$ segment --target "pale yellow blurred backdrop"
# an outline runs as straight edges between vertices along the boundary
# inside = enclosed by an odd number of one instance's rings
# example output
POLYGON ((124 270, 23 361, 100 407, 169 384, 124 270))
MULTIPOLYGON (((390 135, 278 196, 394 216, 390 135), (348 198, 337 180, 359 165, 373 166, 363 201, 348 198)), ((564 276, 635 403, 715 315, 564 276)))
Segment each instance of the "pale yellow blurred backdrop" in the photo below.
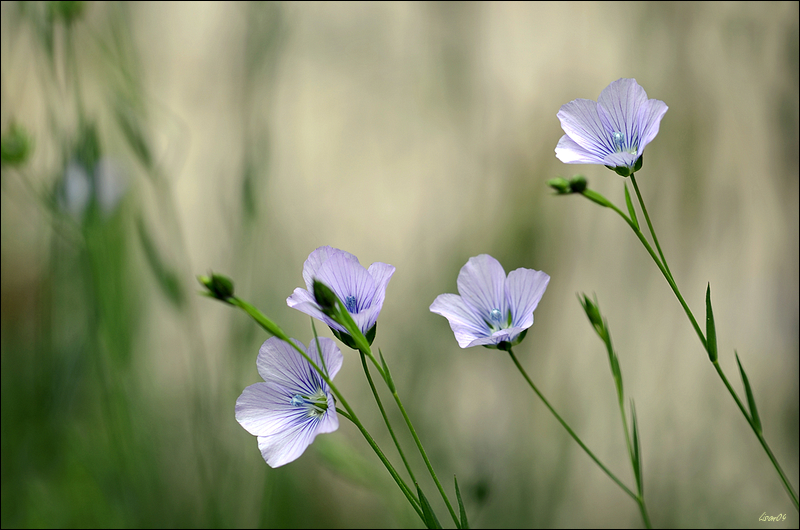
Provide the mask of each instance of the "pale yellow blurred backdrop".
MULTIPOLYGON (((114 160, 126 180, 121 236, 131 238, 127 258, 139 303, 127 374, 130 410, 147 410, 148 446, 159 486, 170 495, 121 503, 111 519, 71 516, 72 504, 40 520, 30 514, 40 503, 55 502, 71 480, 69 473, 28 485, 25 470, 3 471, 3 526, 138 525, 141 512, 169 513, 174 502, 190 516, 154 520, 173 526, 420 526, 398 490, 354 427, 345 421, 337 433, 321 436, 297 462, 273 471, 261 459, 254 439, 234 421, 233 406, 242 388, 259 380, 254 361, 265 334, 242 313, 198 295, 194 277, 211 269, 231 276, 239 293, 304 343, 312 336, 308 317, 285 306, 285 297, 302 284, 302 264, 312 250, 326 244, 354 253, 365 266, 380 260, 398 268, 388 287, 375 344, 387 359, 403 401, 452 499, 452 474, 458 475, 473 527, 642 526, 637 506, 585 455, 538 400, 502 351, 459 348, 445 319, 427 310, 438 293, 455 292, 458 270, 472 256, 489 252, 509 271, 522 266, 545 271, 552 277, 526 339, 515 351, 538 387, 596 454, 629 486, 634 487, 606 353, 578 304, 576 293, 596 294, 619 354, 627 397, 635 399, 644 457, 645 496, 654 526, 755 527, 762 513, 788 515, 777 527, 797 527, 798 516, 760 445, 722 384, 669 286, 629 228, 614 213, 579 197, 553 196, 545 181, 556 176, 586 175, 590 186, 624 209, 623 179, 601 166, 564 166, 553 154, 562 132, 556 112, 574 98, 595 99, 611 81, 630 76, 669 108, 636 176, 676 281, 703 326, 706 286, 710 281, 722 365, 737 392, 744 395, 733 352, 738 351, 755 393, 766 437, 796 489, 798 485, 798 3, 181 3, 89 4, 72 26, 75 64, 71 66, 57 26, 51 74, 29 12, 12 3, 2 2, 2 130, 23 123, 36 143, 25 170, 3 169, 2 208, 3 336, 11 326, 43 326, 26 296, 51 278, 55 218, 35 198, 25 181, 46 189, 63 177, 64 143, 54 131, 76 130, 80 112, 96 120, 104 155, 114 160), (146 232, 187 299, 172 305, 155 280, 136 228, 146 232), (120 123, 119 112, 135 115, 153 159, 147 167, 120 123), (210 514, 191 507, 219 494, 226 506, 210 514), (7 488, 22 488, 16 509, 5 504, 7 488), (82 110, 75 111, 73 78, 79 78, 82 110), (324 451, 356 453, 337 465, 324 451), (269 518, 276 503, 290 514, 269 518)), ((401 466, 375 406, 355 352, 344 349, 345 365, 335 381, 391 458, 401 466)), ((385 399, 412 465, 444 525, 451 522, 389 398, 385 399)), ((126 468, 111 465, 110 479, 125 486, 126 468)), ((19 446, 3 444, 2 460, 14 459, 19 446)), ((3 361, 23 354, 4 341, 3 361)), ((95 479, 88 463, 81 483, 95 479)))

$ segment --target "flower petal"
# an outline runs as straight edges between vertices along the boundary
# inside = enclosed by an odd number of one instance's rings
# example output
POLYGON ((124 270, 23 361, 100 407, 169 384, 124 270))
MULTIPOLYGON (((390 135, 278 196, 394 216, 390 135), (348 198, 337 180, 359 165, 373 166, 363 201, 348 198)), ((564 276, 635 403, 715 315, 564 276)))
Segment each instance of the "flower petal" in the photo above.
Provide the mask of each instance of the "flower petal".
POLYGON ((484 345, 496 345, 502 342, 513 342, 520 334, 523 330, 522 328, 512 327, 513 328, 504 329, 496 331, 490 336, 476 339, 465 346, 461 347, 470 347, 484 345))
POLYGON ((461 296, 453 294, 443 294, 438 296, 430 306, 430 311, 445 317, 448 321, 461 348, 467 348, 473 341, 488 337, 491 333, 487 324, 473 308, 465 303, 461 296))
POLYGON ((339 255, 343 256, 347 259, 358 263, 357 257, 345 251, 329 246, 322 246, 313 251, 304 263, 303 275, 308 291, 313 292, 313 280, 316 276, 319 269, 332 255, 339 255))
POLYGON ((458 290, 465 302, 473 308, 478 316, 489 322, 491 312, 495 309, 499 310, 502 318, 506 318, 508 308, 505 293, 505 272, 501 264, 494 258, 486 253, 478 256, 470 258, 460 271, 457 281, 458 290))
POLYGON ((311 423, 295 425, 294 427, 274 434, 269 436, 258 436, 258 445, 263 458, 272 468, 276 468, 292 462, 301 456, 305 450, 313 441, 316 436, 317 432, 311 423))
POLYGON ((510 272, 506 281, 506 291, 512 316, 512 324, 515 328, 528 329, 533 323, 533 313, 542 297, 551 278, 546 273, 530 269, 520 268, 510 272))
POLYGON ((235 417, 245 430, 256 436, 266 436, 284 431, 308 419, 304 410, 290 404, 295 391, 275 383, 255 383, 244 390, 237 400, 235 408, 235 417))
POLYGON ((389 282, 396 269, 394 266, 380 262, 375 262, 368 267, 368 272, 373 278, 375 282, 375 292, 372 300, 370 306, 376 305, 381 308, 385 298, 385 292, 389 282))
MULTIPOLYGON (((307 353, 312 360, 321 368, 326 368, 328 377, 332 380, 341 368, 343 360, 343 355, 333 339, 325 337, 318 337, 319 345, 323 354, 324 363, 321 363, 316 342, 313 338, 310 342, 307 353)), ((324 388, 328 389, 323 380, 324 388)))
MULTIPOLYGON (((313 368, 292 346, 276 337, 270 337, 261 346, 257 360, 257 366, 260 376, 268 383, 276 383, 287 388, 290 393, 296 393, 313 394, 322 381, 320 377, 313 368)), ((291 339, 298 347, 305 351, 305 347, 299 340, 291 339)), ((318 358, 311 357, 317 362, 318 358)), ((316 354, 316 345, 313 350, 316 354)))
POLYGON ((312 294, 304 289, 300 288, 296 288, 293 293, 287 299, 287 305, 323 322, 327 325, 339 331, 346 332, 343 327, 331 319, 321 311, 312 294))
POLYGON ((649 99, 639 110, 639 114, 637 122, 639 133, 639 140, 638 155, 641 155, 645 146, 653 140, 659 132, 660 122, 668 109, 667 105, 662 100, 649 99))
POLYGON ((555 151, 557 158, 564 163, 575 164, 604 164, 603 158, 584 149, 568 136, 565 135, 560 139, 555 151))
POLYGON ((576 99, 562 106, 557 115, 564 131, 575 143, 593 155, 602 158, 607 154, 614 151, 610 136, 611 132, 605 127, 598 114, 597 102, 586 99, 576 99))
POLYGON ((597 112, 606 129, 611 133, 616 132, 624 133, 623 145, 625 150, 634 145, 638 145, 640 141, 638 124, 639 108, 647 102, 647 95, 644 89, 634 79, 622 78, 613 82, 602 91, 598 99, 597 112))
POLYGON ((625 152, 621 152, 617 153, 612 153, 606 156, 602 163, 607 166, 614 168, 615 167, 626 167, 633 168, 638 157, 636 154, 625 152))
POLYGON ((356 260, 352 260, 345 253, 331 255, 316 272, 316 279, 324 283, 338 296, 342 303, 346 303, 347 298, 351 296, 355 298, 356 308, 351 314, 357 313, 369 306, 375 296, 376 282, 366 269, 356 260))

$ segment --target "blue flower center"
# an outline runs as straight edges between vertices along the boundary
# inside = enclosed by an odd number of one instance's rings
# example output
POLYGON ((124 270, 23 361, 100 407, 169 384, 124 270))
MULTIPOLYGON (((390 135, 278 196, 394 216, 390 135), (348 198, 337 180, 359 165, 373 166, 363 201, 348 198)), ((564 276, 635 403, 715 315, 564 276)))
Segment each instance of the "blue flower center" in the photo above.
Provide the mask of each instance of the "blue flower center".
POLYGON ((496 309, 492 309, 490 313, 490 317, 493 322, 497 322, 499 323, 502 317, 502 315, 499 309, 495 308, 496 309))
POLYGON ((357 312, 357 302, 355 297, 349 294, 344 301, 345 306, 348 312, 352 314, 357 312))
POLYGON ((289 402, 292 406, 306 409, 306 412, 309 417, 321 417, 326 411, 328 407, 327 395, 319 388, 311 395, 294 394, 289 402))
POLYGON ((638 147, 632 143, 626 142, 626 138, 624 132, 614 131, 611 136, 615 152, 626 152, 632 154, 636 154, 638 147))

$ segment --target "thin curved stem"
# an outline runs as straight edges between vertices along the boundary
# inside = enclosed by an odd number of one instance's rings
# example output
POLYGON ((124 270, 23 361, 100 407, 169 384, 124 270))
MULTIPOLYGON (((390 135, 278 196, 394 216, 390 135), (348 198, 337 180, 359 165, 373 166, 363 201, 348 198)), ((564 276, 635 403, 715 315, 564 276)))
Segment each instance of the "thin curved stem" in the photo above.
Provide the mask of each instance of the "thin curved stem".
POLYGON ((630 178, 633 184, 639 203, 641 207, 654 242, 655 244, 662 262, 671 279, 673 278, 659 243, 644 202, 635 178, 635 174, 631 174, 630 178))
POLYGON ((364 353, 359 350, 363 368, 373 394, 385 423, 407 470, 412 481, 412 482, 416 483, 417 481, 412 471, 391 425, 375 386, 369 370, 364 353))
POLYGON ((637 496, 608 469, 592 452, 582 441, 554 409, 534 384, 516 357, 511 348, 508 348, 508 352, 512 360, 529 385, 550 411, 572 437, 595 463, 626 493, 638 503, 640 502, 637 496))
MULTIPOLYGON (((673 278, 660 248, 641 195, 635 180, 631 175, 638 198, 654 240, 658 248, 661 259, 657 257, 641 231, 622 211, 610 202, 606 204, 623 218, 635 233, 658 267, 674 292, 696 332, 704 348, 708 351, 708 343, 707 339, 701 330, 692 312, 689 308, 681 294, 678 287, 673 278)), ((796 510, 800 510, 797 494, 789 481, 759 429, 758 429, 725 375, 717 361, 713 362, 716 371, 739 408, 767 454, 792 501, 796 510)))
MULTIPOLYGON (((401 412, 418 449, 428 469, 430 474, 436 485, 450 513, 457 528, 461 528, 461 524, 436 474, 420 440, 394 386, 391 385, 392 394, 398 407, 401 412)), ((366 351, 360 350, 362 354, 366 354, 380 371, 388 385, 387 377, 375 358, 368 346, 366 351)))

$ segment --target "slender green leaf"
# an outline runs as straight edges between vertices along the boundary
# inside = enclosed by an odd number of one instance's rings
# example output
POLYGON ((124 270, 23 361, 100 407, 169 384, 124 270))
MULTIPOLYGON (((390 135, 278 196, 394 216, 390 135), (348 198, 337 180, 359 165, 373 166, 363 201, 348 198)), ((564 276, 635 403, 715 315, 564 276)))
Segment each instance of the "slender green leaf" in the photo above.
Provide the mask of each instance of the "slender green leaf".
POLYGON ((440 529, 442 528, 433 510, 424 494, 418 484, 415 482, 416 488, 417 486, 418 495, 423 513, 423 518, 428 529, 440 529))
POLYGON ((628 184, 624 184, 625 198, 630 218, 633 223, 636 227, 637 230, 639 230, 639 225, 635 210, 632 203, 627 185, 628 184))
POLYGON ((752 421, 755 427, 760 434, 762 432, 762 428, 759 416, 757 410, 753 393, 747 376, 741 364, 738 356, 738 352, 735 351, 735 355, 742 379, 745 389, 752 421))
POLYGON ((717 361, 718 356, 717 349, 717 344, 715 326, 710 295, 710 282, 707 287, 706 302, 707 315, 706 318, 706 328, 707 352, 712 363, 717 361))
POLYGON ((458 485, 456 476, 454 475, 455 490, 460 511, 461 527, 463 530, 469 529, 469 526, 465 509, 463 504, 462 499, 458 485))
POLYGON ((638 492, 640 496, 643 496, 643 468, 641 460, 640 441, 639 435, 638 422, 636 414, 634 401, 631 399, 631 410, 633 426, 634 463, 634 470, 636 477, 638 492))

